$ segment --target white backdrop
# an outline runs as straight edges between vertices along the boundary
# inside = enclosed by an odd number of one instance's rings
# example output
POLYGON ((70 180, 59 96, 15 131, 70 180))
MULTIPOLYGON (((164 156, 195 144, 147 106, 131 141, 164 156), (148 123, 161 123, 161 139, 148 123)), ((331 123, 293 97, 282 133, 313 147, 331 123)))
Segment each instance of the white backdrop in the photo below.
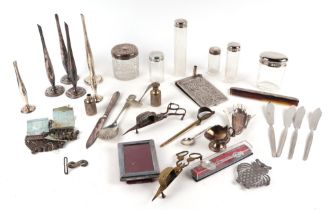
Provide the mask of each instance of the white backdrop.
MULTIPOLYGON (((333 34, 330 28, 333 17, 330 1, 246 0, 166 1, 149 0, 133 1, 126 0, 118 1, 105 0, 85 1, 20 1, 1 1, 0 13, 1 23, 0 55, 2 100, 1 104, 2 134, 0 152, 2 169, 0 175, 0 209, 20 209, 24 208, 45 209, 172 209, 245 209, 332 209, 329 195, 333 186, 331 176, 332 145, 329 120, 332 115, 330 79, 333 34), (268 128, 262 113, 263 103, 229 96, 229 101, 213 108, 218 114, 198 128, 192 130, 184 136, 190 136, 209 125, 225 123, 223 110, 241 102, 254 117, 243 134, 231 140, 230 145, 242 140, 247 140, 253 145, 254 155, 242 162, 249 162, 257 158, 273 168, 270 172, 271 186, 244 191, 235 181, 235 165, 197 183, 190 178, 187 168, 165 192, 168 198, 151 201, 159 182, 131 185, 119 181, 117 142, 154 138, 157 145, 194 120, 198 107, 174 86, 174 82, 177 78, 172 76, 173 60, 173 21, 177 18, 186 18, 188 22, 188 76, 193 65, 198 65, 199 71, 226 95, 231 85, 255 89, 259 55, 262 51, 271 50, 284 53, 290 58, 282 89, 278 93, 297 97, 308 112, 320 106, 324 113, 316 131, 309 161, 303 162, 302 158, 308 127, 307 117, 303 120, 293 160, 287 160, 291 131, 291 126, 282 157, 277 159, 271 157, 268 139, 268 128), (99 140, 89 149, 85 149, 85 143, 97 120, 103 113, 112 93, 118 89, 122 94, 115 110, 110 114, 109 125, 130 93, 141 95, 148 82, 148 53, 153 50, 162 50, 165 54, 166 75, 162 86, 162 107, 150 108, 148 96, 144 100, 145 105, 140 109, 132 108, 123 115, 120 125, 123 131, 133 125, 137 114, 149 110, 162 112, 170 101, 175 102, 188 109, 188 113, 183 122, 171 117, 159 124, 144 128, 138 136, 133 132, 109 142, 99 140), (98 106, 98 115, 91 117, 84 115, 83 98, 71 100, 64 95, 56 98, 46 98, 43 91, 49 86, 45 71, 41 44, 36 24, 40 24, 43 28, 47 46, 54 66, 57 82, 65 72, 62 68, 54 13, 59 13, 61 22, 66 21, 69 25, 75 59, 80 77, 84 79, 88 75, 80 13, 85 15, 88 33, 95 60, 96 72, 103 75, 104 81, 98 88, 104 99, 98 106), (62 150, 32 155, 25 145, 26 120, 44 117, 51 117, 53 108, 69 104, 74 107, 76 126, 80 131, 79 140, 67 144, 62 150), (224 67, 226 46, 229 41, 241 42, 240 76, 236 84, 222 83, 222 75, 214 77, 206 75, 208 48, 214 45, 222 47, 222 67, 224 67), (121 42, 129 42, 138 45, 140 56, 140 75, 138 79, 126 82, 116 80, 113 76, 110 49, 121 42), (20 109, 23 103, 19 96, 12 61, 17 60, 31 103, 37 106, 36 112, 28 115, 21 114, 20 109), (71 160, 85 159, 89 161, 89 167, 72 170, 68 176, 64 175, 62 162, 65 155, 71 160)), ((175 154, 185 149, 195 152, 200 152, 205 156, 212 154, 208 147, 208 141, 202 137, 195 146, 186 149, 177 141, 164 148, 157 148, 160 169, 175 165, 175 154)), ((278 139, 283 128, 282 113, 286 106, 276 106, 276 135, 278 139)), ((78 84, 90 91, 81 78, 78 84)))

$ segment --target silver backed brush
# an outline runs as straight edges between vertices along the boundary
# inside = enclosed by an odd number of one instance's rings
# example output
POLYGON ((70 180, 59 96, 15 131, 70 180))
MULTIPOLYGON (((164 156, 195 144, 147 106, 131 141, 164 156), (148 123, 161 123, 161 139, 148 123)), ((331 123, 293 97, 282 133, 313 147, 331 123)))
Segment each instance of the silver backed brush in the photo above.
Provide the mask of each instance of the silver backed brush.
POLYGON ((113 123, 108 126, 105 127, 99 131, 98 136, 100 138, 105 140, 109 140, 117 136, 119 132, 119 125, 117 121, 123 112, 132 105, 133 105, 133 102, 135 102, 136 96, 134 95, 129 95, 123 107, 120 112, 116 118, 113 123))

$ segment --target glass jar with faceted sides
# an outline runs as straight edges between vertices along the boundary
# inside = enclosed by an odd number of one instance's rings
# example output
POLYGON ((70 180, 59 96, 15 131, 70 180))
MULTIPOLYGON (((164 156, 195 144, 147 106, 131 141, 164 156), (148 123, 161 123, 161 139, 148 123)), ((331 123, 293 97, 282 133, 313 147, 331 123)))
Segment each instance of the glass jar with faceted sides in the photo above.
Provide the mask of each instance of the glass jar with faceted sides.
POLYGON ((285 71, 287 64, 288 59, 285 55, 280 53, 267 51, 260 54, 260 60, 258 76, 257 82, 257 86, 258 88, 263 90, 270 91, 278 90, 280 87, 285 71))
POLYGON ((176 19, 175 21, 175 25, 174 46, 174 71, 176 76, 185 76, 186 74, 186 66, 187 46, 187 20, 183 19, 176 19))
POLYGON ((153 82, 157 82, 161 83, 164 79, 164 55, 162 52, 158 51, 154 51, 149 54, 149 67, 150 81, 153 82))
POLYGON ((139 66, 138 49, 135 45, 126 43, 124 44, 120 44, 113 47, 111 52, 112 56, 113 70, 115 78, 119 79, 120 80, 131 80, 136 78, 139 74, 139 66))
POLYGON ((212 47, 209 49, 208 62, 208 73, 213 74, 218 74, 220 70, 220 59, 221 49, 218 47, 212 47))
POLYGON ((238 70, 239 59, 240 53, 240 44, 236 42, 231 42, 228 44, 227 51, 226 61, 225 74, 225 81, 228 82, 235 82, 237 78, 238 70))

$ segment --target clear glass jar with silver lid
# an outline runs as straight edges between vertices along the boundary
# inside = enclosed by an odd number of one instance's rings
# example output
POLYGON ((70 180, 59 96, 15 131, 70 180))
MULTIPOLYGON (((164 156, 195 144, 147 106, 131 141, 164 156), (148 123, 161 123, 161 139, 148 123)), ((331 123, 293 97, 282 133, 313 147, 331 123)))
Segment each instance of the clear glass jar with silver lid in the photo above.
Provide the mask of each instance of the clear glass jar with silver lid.
POLYGON ((125 44, 120 44, 113 47, 111 52, 112 56, 113 69, 114 75, 117 79, 122 80, 128 80, 135 79, 139 74, 139 66, 138 49, 135 45, 127 43, 123 43, 125 44))
POLYGON ((185 76, 186 74, 186 66, 187 46, 187 20, 183 19, 176 19, 175 22, 175 27, 174 48, 174 67, 175 75, 178 76, 185 76))
POLYGON ((152 51, 149 55, 149 67, 150 81, 153 82, 157 82, 161 83, 164 79, 164 56, 163 52, 157 51, 152 51))
POLYGON ((208 73, 214 74, 218 74, 220 70, 220 59, 221 49, 218 47, 212 47, 209 49, 208 62, 208 73))
POLYGON ((260 89, 269 91, 273 91, 279 89, 284 75, 287 64, 288 58, 283 54, 276 52, 267 51, 260 54, 258 78, 257 81, 257 87, 260 89))
POLYGON ((239 43, 235 42, 230 42, 227 47, 226 63, 225 72, 225 81, 228 82, 235 82, 237 78, 238 70, 239 59, 240 53, 240 49, 241 47, 239 43))

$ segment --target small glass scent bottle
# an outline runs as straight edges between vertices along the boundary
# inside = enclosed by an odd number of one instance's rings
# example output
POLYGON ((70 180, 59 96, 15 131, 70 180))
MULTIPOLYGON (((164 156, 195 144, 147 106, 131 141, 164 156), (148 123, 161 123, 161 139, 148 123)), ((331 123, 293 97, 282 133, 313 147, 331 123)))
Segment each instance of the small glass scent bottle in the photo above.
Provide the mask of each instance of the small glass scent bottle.
POLYGON ((231 42, 228 44, 227 51, 226 61, 225 74, 225 81, 228 82, 233 82, 236 80, 238 71, 238 67, 240 50, 240 44, 236 42, 231 42))
POLYGON ((154 51, 149 54, 149 67, 150 81, 153 82, 159 82, 161 83, 164 79, 164 56, 162 52, 158 51, 154 51))
POLYGON ((126 43, 124 44, 120 44, 113 47, 111 52, 112 56, 113 70, 115 78, 119 79, 120 80, 128 80, 135 79, 139 74, 139 66, 138 49, 135 45, 126 43))
POLYGON ((275 52, 271 52, 267 51, 260 54, 260 60, 258 76, 257 85, 258 88, 263 90, 270 91, 278 90, 280 87, 285 71, 287 65, 288 57, 283 54, 275 52))
POLYGON ((187 44, 187 21, 184 19, 176 19, 175 22, 175 31, 174 50, 174 67, 175 75, 178 76, 185 76, 186 74, 186 64, 187 44))
POLYGON ((220 69, 220 59, 221 49, 218 47, 212 47, 209 49, 208 60, 208 73, 215 74, 219 73, 220 69))

